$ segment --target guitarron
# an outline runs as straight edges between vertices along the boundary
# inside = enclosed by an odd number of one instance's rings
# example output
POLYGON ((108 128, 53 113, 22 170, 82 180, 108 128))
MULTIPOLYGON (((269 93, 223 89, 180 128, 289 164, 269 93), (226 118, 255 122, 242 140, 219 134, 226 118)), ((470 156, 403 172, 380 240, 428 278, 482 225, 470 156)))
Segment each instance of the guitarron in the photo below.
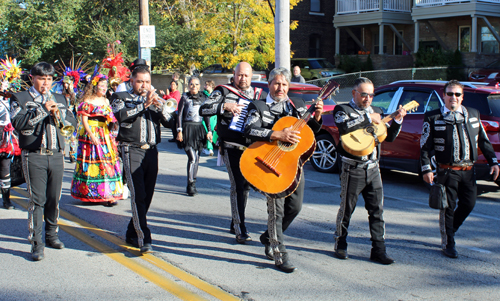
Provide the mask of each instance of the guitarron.
POLYGON ((279 131, 291 126, 293 131, 298 131, 301 138, 299 143, 294 144, 277 141, 270 142, 262 141, 253 142, 243 153, 240 160, 240 170, 247 181, 256 189, 265 195, 274 198, 282 198, 287 196, 294 192, 298 185, 300 180, 303 165, 310 158, 316 147, 316 143, 314 134, 307 123, 315 109, 315 104, 320 100, 326 99, 329 95, 338 90, 339 86, 335 81, 331 80, 321 89, 318 97, 303 116, 299 119, 289 116, 283 117, 276 122, 272 129, 274 131, 279 131))

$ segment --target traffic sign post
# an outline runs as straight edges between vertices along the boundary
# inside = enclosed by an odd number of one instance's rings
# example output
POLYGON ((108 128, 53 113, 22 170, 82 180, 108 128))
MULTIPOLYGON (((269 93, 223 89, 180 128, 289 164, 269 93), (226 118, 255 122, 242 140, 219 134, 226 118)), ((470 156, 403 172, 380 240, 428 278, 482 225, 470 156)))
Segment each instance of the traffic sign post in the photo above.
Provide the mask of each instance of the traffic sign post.
POLYGON ((156 47, 155 30, 155 26, 143 25, 140 26, 139 35, 139 39, 140 55, 139 55, 142 59, 146 60, 148 65, 151 66, 151 50, 150 48, 156 47))

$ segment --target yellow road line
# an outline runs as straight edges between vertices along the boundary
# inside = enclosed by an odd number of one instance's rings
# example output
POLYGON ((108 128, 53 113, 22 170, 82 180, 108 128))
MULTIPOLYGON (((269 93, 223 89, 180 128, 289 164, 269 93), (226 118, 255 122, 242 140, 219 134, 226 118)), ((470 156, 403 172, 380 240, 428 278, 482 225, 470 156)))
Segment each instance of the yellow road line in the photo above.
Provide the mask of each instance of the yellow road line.
MULTIPOLYGON (((141 254, 137 248, 128 246, 122 239, 79 218, 65 211, 60 210, 60 216, 75 223, 81 227, 90 231, 108 241, 122 248, 144 260, 152 264, 166 272, 195 287, 211 295, 220 300, 240 300, 240 299, 228 293, 221 289, 206 282, 195 276, 190 274, 179 268, 151 254, 141 254)), ((29 198, 28 192, 15 187, 14 190, 24 196, 29 198)), ((59 223, 68 227, 71 227, 63 221, 59 219, 59 223)), ((27 206, 23 204, 22 206, 26 208, 27 206)), ((107 255, 109 253, 102 252, 107 255)), ((71 235, 76 236, 70 233, 71 235)))

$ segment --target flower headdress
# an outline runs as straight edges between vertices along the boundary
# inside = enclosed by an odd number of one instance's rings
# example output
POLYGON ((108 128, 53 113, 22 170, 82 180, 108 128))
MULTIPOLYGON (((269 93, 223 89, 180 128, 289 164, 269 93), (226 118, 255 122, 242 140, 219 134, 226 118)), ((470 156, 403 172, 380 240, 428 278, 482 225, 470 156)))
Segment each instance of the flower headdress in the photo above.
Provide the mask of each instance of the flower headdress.
POLYGON ((107 49, 108 55, 103 61, 101 66, 102 68, 109 69, 108 73, 108 77, 111 85, 114 83, 118 83, 124 82, 129 80, 130 70, 124 65, 124 61, 122 57, 122 52, 117 53, 115 46, 116 43, 118 45, 122 43, 119 40, 107 45, 107 49))
POLYGON ((100 69, 98 65, 96 65, 94 69, 94 71, 91 82, 93 86, 96 86, 101 78, 108 79, 108 76, 105 75, 100 73, 99 72, 100 69))
POLYGON ((2 59, 0 62, 0 76, 3 80, 7 80, 10 84, 10 88, 12 91, 16 91, 20 90, 22 82, 20 77, 23 72, 20 67, 21 60, 18 63, 17 59, 9 58, 7 55, 6 59, 2 59))

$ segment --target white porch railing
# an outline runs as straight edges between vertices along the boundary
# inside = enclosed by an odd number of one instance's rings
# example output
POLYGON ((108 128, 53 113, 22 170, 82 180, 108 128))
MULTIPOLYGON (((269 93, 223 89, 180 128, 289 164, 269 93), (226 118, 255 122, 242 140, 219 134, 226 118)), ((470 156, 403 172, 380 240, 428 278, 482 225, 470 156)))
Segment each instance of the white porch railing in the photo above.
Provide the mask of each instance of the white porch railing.
MULTIPOLYGON (((380 9, 380 0, 337 0, 337 14, 356 14, 368 12, 379 11, 380 9)), ((412 0, 383 0, 383 11, 407 12, 411 12, 412 0)))
MULTIPOLYGON (((435 6, 451 4, 456 3, 472 2, 469 0, 415 0, 416 7, 417 6, 421 6, 419 7, 426 6, 435 6)), ((477 0, 477 2, 483 2, 496 3, 500 4, 500 0, 477 0)))

